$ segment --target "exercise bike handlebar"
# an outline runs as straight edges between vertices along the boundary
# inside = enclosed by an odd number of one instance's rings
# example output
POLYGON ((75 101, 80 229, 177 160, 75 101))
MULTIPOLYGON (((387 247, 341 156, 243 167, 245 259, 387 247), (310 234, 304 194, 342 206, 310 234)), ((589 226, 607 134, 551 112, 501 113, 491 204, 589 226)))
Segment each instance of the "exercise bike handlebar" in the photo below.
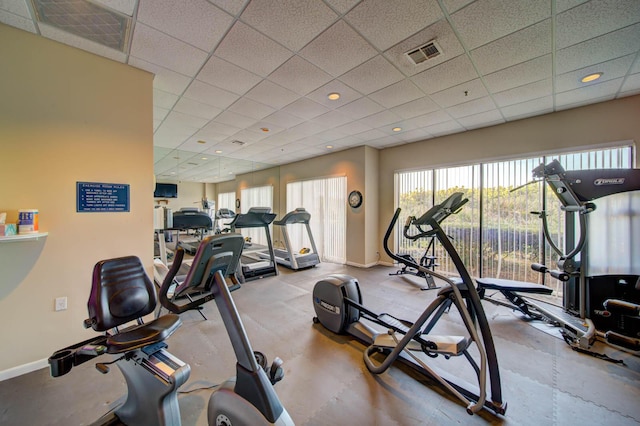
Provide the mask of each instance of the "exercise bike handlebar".
POLYGON ((183 312, 183 309, 170 300, 167 295, 168 291, 179 271, 184 257, 184 248, 178 247, 175 253, 173 262, 163 281, 159 291, 159 298, 160 304, 171 312, 175 313, 179 313, 183 312))

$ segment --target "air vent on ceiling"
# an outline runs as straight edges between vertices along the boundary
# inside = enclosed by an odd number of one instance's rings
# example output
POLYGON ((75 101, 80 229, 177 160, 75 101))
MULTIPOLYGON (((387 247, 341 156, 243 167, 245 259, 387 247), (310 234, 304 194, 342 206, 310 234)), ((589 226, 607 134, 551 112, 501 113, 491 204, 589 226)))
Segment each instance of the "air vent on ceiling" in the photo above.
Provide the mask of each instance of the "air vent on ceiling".
POLYGON ((440 47, 435 40, 432 40, 427 43, 421 46, 404 53, 415 66, 435 57, 439 56, 442 52, 440 47))
POLYGON ((124 52, 128 51, 128 40, 132 18, 119 13, 95 3, 85 0, 31 0, 38 21, 117 50, 124 52))
POLYGON ((241 146, 246 144, 245 142, 237 140, 232 141, 233 144, 236 144, 241 146))

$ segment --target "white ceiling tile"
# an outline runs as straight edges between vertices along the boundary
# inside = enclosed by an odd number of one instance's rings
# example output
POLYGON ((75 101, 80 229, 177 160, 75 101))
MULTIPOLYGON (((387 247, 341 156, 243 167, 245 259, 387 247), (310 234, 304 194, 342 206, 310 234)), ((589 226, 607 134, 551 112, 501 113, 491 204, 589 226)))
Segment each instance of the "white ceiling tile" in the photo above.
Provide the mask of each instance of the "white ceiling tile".
POLYGON ((340 132, 335 129, 331 129, 318 133, 313 136, 316 140, 323 142, 321 143, 327 143, 325 142, 331 143, 334 141, 347 137, 345 133, 340 132))
POLYGON ((249 71, 264 77, 268 75, 293 55, 291 52, 274 41, 270 39, 240 21, 236 22, 215 51, 215 55, 249 71))
POLYGON ((211 137, 218 138, 222 135, 226 136, 230 136, 236 133, 242 129, 213 121, 206 125, 202 128, 201 133, 196 134, 196 136, 200 136, 204 138, 211 137))
POLYGON ((239 128, 245 128, 252 125, 257 122, 257 120, 240 114, 235 113, 227 109, 216 117, 213 122, 215 122, 224 124, 239 128))
POLYGON ((384 55, 407 76, 411 76, 457 57, 465 51, 446 18, 439 21, 384 52, 384 55), (416 65, 404 53, 421 46, 433 40, 440 46, 441 54, 428 60, 416 65))
POLYGON ((609 101, 613 99, 612 95, 608 95, 601 98, 585 98, 581 100, 578 100, 574 103, 570 102, 566 103, 558 103, 556 100, 556 105, 554 111, 556 112, 565 110, 570 109, 578 108, 578 107, 596 104, 602 102, 609 101))
POLYGON ((191 0, 187 2, 176 2, 172 0, 140 0, 137 16, 137 20, 173 37, 207 52, 211 52, 233 23, 233 17, 205 0, 191 0))
POLYGON ((215 56, 212 56, 205 64, 197 75, 197 79, 207 83, 240 95, 244 94, 262 80, 261 77, 215 56))
POLYGON ((123 63, 126 61, 126 54, 117 50, 105 46, 90 40, 82 38, 73 34, 61 30, 57 28, 43 23, 39 23, 38 27, 42 36, 76 48, 84 50, 95 54, 104 57, 123 63))
POLYGON ((347 12, 362 0, 325 0, 325 2, 335 9, 338 13, 343 14, 347 12))
POLYGON ((101 4, 109 8, 130 16, 132 16, 135 9, 136 4, 137 0, 93 0, 93 2, 101 4))
POLYGON ((260 120, 276 111, 276 109, 258 102, 252 100, 245 97, 239 99, 233 104, 229 108, 229 110, 255 119, 260 120))
POLYGON ((129 65, 145 70, 154 74, 153 87, 160 90, 178 95, 182 94, 193 79, 158 65, 131 56, 128 61, 129 65))
POLYGON ((412 123, 414 123, 419 127, 427 127, 444 122, 451 121, 452 117, 448 113, 443 110, 439 110, 437 111, 412 118, 412 123))
POLYGON ((141 23, 137 23, 134 30, 131 48, 131 55, 141 59, 188 76, 194 77, 206 59, 207 53, 186 43, 165 34, 155 29, 141 23))
POLYGON ((442 2, 447 11, 451 14, 456 11, 460 9, 470 3, 472 3, 476 0, 442 0, 442 2))
POLYGON ((578 69, 637 52, 640 48, 640 23, 572 46, 567 48, 558 50, 556 56, 556 73, 560 74, 578 69))
POLYGON ((331 110, 325 114, 315 117, 312 121, 316 123, 320 124, 328 128, 332 128, 340 126, 353 120, 350 116, 339 110, 331 110))
POLYGON ((556 16, 555 34, 556 40, 556 48, 564 48, 581 42, 585 40, 597 37, 633 24, 640 21, 640 5, 637 0, 600 0, 588 2, 556 16))
POLYGON ((288 130, 290 134, 298 138, 302 138, 316 134, 326 130, 326 127, 320 124, 311 121, 307 121, 296 126, 288 130))
POLYGON ((173 109, 176 111, 183 113, 188 114, 205 119, 210 120, 222 112, 222 109, 209 105, 190 99, 184 97, 178 100, 173 109))
POLYGON ((531 26, 473 50, 471 52, 472 59, 482 74, 488 74, 532 59, 550 53, 552 45, 551 34, 551 21, 550 19, 531 26))
POLYGON ((300 52, 301 56, 333 76, 336 77, 366 61, 376 55, 376 50, 364 39, 343 21, 339 21, 321 34, 304 48, 300 52))
POLYGON ((633 74, 640 73, 640 60, 636 60, 629 70, 629 74, 633 74))
POLYGON ((337 110, 355 120, 377 113, 385 109, 377 103, 366 97, 364 97, 357 100, 339 108, 337 110))
MULTIPOLYGON (((154 118, 153 125, 153 127, 154 133, 162 123, 162 120, 154 118)), ((155 108, 154 110, 154 115, 155 113, 155 108)))
POLYGON ((262 132, 258 133, 253 131, 247 130, 241 130, 233 135, 233 138, 250 144, 264 140, 268 137, 268 133, 262 132))
POLYGON ((1 23, 27 31, 32 33, 36 33, 36 27, 32 19, 21 16, 4 10, 0 10, 0 23, 1 23))
POLYGON ((552 79, 546 79, 538 82, 530 83, 529 84, 494 94, 493 98, 499 107, 503 107, 536 99, 552 95, 552 79))
POLYGON ((250 99, 252 99, 266 105, 279 109, 291 103, 300 97, 294 92, 267 80, 263 80, 263 81, 250 90, 245 96, 250 99))
POLYGON ((493 92, 503 91, 547 78, 551 78, 552 74, 552 55, 545 55, 540 57, 524 62, 484 76, 484 81, 488 89, 493 92))
POLYGON ((270 137, 287 130, 285 127, 277 125, 278 124, 266 122, 267 121, 263 120, 252 125, 247 127, 246 129, 256 133, 260 133, 270 137), (266 133, 263 129, 269 129, 266 133))
POLYGON ((356 122, 347 123, 341 126, 336 127, 336 131, 350 135, 355 135, 366 131, 371 129, 371 127, 364 124, 364 123, 356 121, 356 122))
POLYGON ((627 91, 623 91, 619 92, 616 98, 622 98, 630 96, 634 96, 640 94, 640 88, 636 89, 634 89, 627 91))
POLYGON ((496 106, 493 100, 488 96, 461 104, 456 105, 448 108, 446 110, 452 117, 456 118, 465 117, 471 115, 477 114, 479 112, 483 113, 487 111, 495 110, 496 106))
POLYGON ((209 120, 187 114, 182 113, 175 111, 171 111, 164 120, 163 125, 168 126, 174 129, 182 129, 186 133, 190 135, 194 134, 196 131, 209 122, 209 120))
POLYGON ((171 148, 177 147, 189 137, 190 137, 194 130, 178 126, 168 124, 165 122, 154 132, 154 145, 171 148))
POLYGON ((31 14, 25 0, 0 0, 0 10, 5 11, 17 16, 25 18, 31 19, 31 14))
POLYGON ((227 108, 238 99, 238 95, 207 84, 197 80, 194 80, 184 94, 184 97, 191 99, 210 105, 220 108, 227 108))
POLYGON ((400 72, 382 56, 378 55, 341 76, 340 80, 351 87, 366 95, 395 83, 403 79, 404 75, 400 72))
POLYGON ((431 95, 431 98, 442 107, 450 107, 458 104, 470 102, 470 101, 484 97, 488 95, 488 93, 480 79, 475 79, 431 95))
POLYGON ((476 128, 483 127, 500 124, 505 122, 498 110, 493 110, 477 114, 468 116, 458 119, 458 122, 468 130, 476 128))
POLYGON ((452 120, 448 120, 450 121, 446 121, 423 128, 432 135, 437 137, 455 133, 463 131, 464 129, 460 124, 452 120))
POLYGON ((358 121, 370 127, 376 127, 385 126, 395 122, 401 121, 403 117, 400 116, 394 113, 389 110, 385 110, 380 112, 366 117, 358 121))
POLYGON ((591 0, 556 0, 556 13, 560 13, 576 6, 582 3, 590 1, 591 0))
POLYGON ((428 113, 439 109, 439 106, 428 97, 424 97, 392 108, 390 111, 402 118, 406 119, 414 117, 428 113))
POLYGON ((153 105, 164 108, 169 110, 172 109, 175 104, 179 98, 177 95, 159 90, 157 89, 153 89, 153 105))
POLYGON ((270 124, 274 124, 281 127, 286 128, 294 127, 304 121, 304 119, 298 117, 287 113, 282 111, 278 111, 266 117, 265 116, 263 121, 270 124))
POLYGON ((403 80, 369 95, 370 98, 387 108, 391 108, 417 99, 424 96, 424 94, 414 83, 409 80, 403 80))
POLYGON ((306 95, 306 97, 329 108, 334 109, 338 108, 354 101, 362 97, 362 95, 348 86, 338 80, 334 80, 306 95), (340 93, 340 98, 337 100, 331 100, 327 97, 329 93, 340 93))
POLYGON ((406 132, 402 132, 397 134, 398 138, 406 142, 415 142, 425 140, 433 137, 426 129, 422 128, 423 129, 416 129, 410 130, 406 132))
POLYGON ((404 140, 401 135, 407 132, 423 127, 420 120, 416 117, 412 119, 398 121, 384 125, 379 125, 374 127, 386 134, 390 135, 394 135, 399 137, 404 140), (393 130, 399 128, 402 130, 397 131, 393 130))
POLYGON ((535 99, 501 108, 502 114, 508 121, 512 121, 524 118, 553 112, 553 96, 546 96, 546 97, 535 99))
POLYGON ((166 116, 167 116, 170 111, 170 109, 163 108, 154 105, 153 108, 153 117, 154 121, 157 121, 162 122, 166 116))
POLYGON ((208 0, 212 3, 225 10, 234 16, 238 16, 245 6, 250 0, 208 0))
POLYGON ((268 79, 301 95, 305 95, 332 80, 332 76, 322 70, 299 56, 296 55, 291 58, 271 74, 268 79))
POLYGON ((640 89, 640 73, 636 74, 635 74, 627 76, 620 90, 622 92, 626 92, 624 93, 635 91, 639 89, 640 89))
POLYGON ((367 143, 371 141, 386 137, 385 133, 377 129, 372 129, 356 135, 355 135, 367 143))
POLYGON ((443 14, 436 0, 368 0, 359 4, 346 15, 346 20, 352 24, 354 28, 380 50, 385 50, 408 37, 442 18, 443 14))
POLYGON ((458 57, 411 77, 411 80, 427 94, 432 94, 462 83, 478 78, 478 75, 474 69, 473 65, 466 54, 458 57))
POLYGON ((311 119, 327 112, 330 109, 322 105, 307 98, 301 98, 281 109, 281 111, 305 119, 311 119))
POLYGON ((257 30, 292 50, 297 52, 336 20, 338 16, 320 0, 316 0, 301 2, 297 0, 282 0, 275 2, 271 0, 252 0, 244 11, 241 16, 242 21, 250 25, 257 30))
POLYGON ((548 18, 551 16, 551 3, 547 0, 480 0, 451 15, 451 20, 467 49, 473 49, 505 36, 548 18))
POLYGON ((558 107, 574 105, 582 105, 584 101, 595 100, 603 101, 606 100, 614 99, 615 95, 619 90, 624 79, 620 78, 578 89, 556 94, 556 106, 558 107))
POLYGON ((591 84, 601 83, 605 81, 625 76, 629 70, 636 56, 637 55, 633 54, 606 62, 594 65, 574 71, 556 76, 555 81, 555 87, 557 91, 562 92, 582 87, 586 84, 581 82, 581 78, 597 72, 602 72, 603 74, 601 78, 591 84))

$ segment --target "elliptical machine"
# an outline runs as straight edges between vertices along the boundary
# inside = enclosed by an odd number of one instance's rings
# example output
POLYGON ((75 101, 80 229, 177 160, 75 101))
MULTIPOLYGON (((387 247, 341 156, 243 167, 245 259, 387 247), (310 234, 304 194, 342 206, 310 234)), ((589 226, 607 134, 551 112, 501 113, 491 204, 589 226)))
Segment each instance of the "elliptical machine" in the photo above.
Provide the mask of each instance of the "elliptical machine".
MULTIPOLYGON (((506 404, 502 399, 502 395, 498 363, 490 328, 474 284, 460 257, 439 223, 451 214, 457 213, 468 200, 463 198, 463 193, 455 193, 442 203, 434 206, 421 217, 422 221, 428 229, 425 233, 436 237, 442 244, 454 263, 463 281, 457 285, 446 276, 430 271, 435 276, 445 281, 449 286, 440 289, 436 297, 415 322, 406 321, 385 313, 377 314, 363 305, 358 279, 347 275, 332 275, 316 283, 313 290, 313 303, 316 315, 314 322, 319 323, 332 332, 340 334, 349 334, 368 345, 364 353, 364 362, 370 372, 380 374, 387 370, 397 359, 426 376, 436 381, 465 404, 468 414, 476 413, 484 407, 498 414, 505 414, 506 404), (449 373, 427 364, 428 358, 434 358, 440 356, 448 359, 461 356, 468 361, 477 379, 477 387, 465 382, 449 373), (443 336, 431 334, 441 316, 453 306, 457 308, 467 331, 467 336, 443 336), (374 354, 381 354, 385 359, 380 363, 374 359, 374 354), (373 323, 382 326, 384 331, 372 328, 373 323), (475 359, 470 349, 474 346, 478 355, 475 359), (487 394, 487 378, 490 386, 490 395, 487 394)), ((398 219, 401 210, 397 209, 385 236, 385 245, 398 219)), ((389 256, 398 261, 409 262, 388 251, 389 256)), ((420 270, 425 268, 413 263, 412 268, 420 270)))

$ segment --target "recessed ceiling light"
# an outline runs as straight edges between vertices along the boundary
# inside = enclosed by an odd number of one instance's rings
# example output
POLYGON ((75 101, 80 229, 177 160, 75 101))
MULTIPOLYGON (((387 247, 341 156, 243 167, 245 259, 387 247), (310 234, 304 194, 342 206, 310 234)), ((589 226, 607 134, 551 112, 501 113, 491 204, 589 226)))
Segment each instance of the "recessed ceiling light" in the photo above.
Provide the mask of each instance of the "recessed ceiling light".
POLYGON ((215 153, 218 154, 222 153, 224 151, 220 150, 216 150, 215 153))
POLYGON ((334 147, 331 145, 326 145, 327 150, 328 149, 332 149, 334 147))
POLYGON ((260 129, 264 132, 269 132, 269 129, 265 127, 263 127, 260 129))
POLYGON ((398 132, 402 130, 402 128, 400 127, 395 127, 392 129, 394 132, 398 132))
POLYGON ((602 72, 598 72, 598 73, 589 74, 581 79, 581 82, 585 83, 594 81, 600 78, 603 74, 602 72))
POLYGON ((202 160, 207 160, 207 157, 201 157, 202 160))
POLYGON ((200 140, 198 140, 197 143, 202 144, 206 144, 206 141, 200 140))
POLYGON ((340 98, 340 94, 336 92, 333 92, 328 94, 328 99, 331 100, 338 100, 340 98))

